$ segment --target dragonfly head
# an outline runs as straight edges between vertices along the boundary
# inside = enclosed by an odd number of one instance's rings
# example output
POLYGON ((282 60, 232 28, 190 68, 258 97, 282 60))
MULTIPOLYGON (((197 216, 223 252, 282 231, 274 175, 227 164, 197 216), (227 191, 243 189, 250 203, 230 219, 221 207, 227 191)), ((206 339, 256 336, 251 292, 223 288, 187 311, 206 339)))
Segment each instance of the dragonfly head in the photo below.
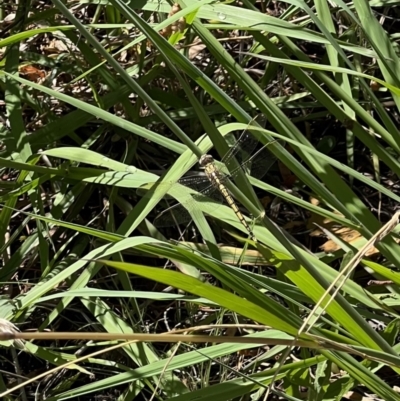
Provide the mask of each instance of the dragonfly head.
POLYGON ((214 161, 214 159, 211 155, 205 154, 201 156, 199 160, 199 164, 201 167, 205 167, 207 164, 215 162, 214 161))

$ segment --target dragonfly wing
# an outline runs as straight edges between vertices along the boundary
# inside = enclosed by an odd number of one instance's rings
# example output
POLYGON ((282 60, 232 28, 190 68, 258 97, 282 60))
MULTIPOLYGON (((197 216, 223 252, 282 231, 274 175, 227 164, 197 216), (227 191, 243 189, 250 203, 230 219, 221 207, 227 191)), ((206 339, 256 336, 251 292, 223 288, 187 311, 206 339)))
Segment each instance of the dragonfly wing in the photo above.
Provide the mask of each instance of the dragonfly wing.
MULTIPOLYGON (((221 162, 225 163, 238 154, 238 161, 239 163, 243 160, 248 158, 256 147, 259 141, 250 133, 250 129, 252 122, 253 124, 254 118, 249 125, 248 128, 243 131, 235 143, 224 156, 221 161, 221 162)), ((260 115, 254 120, 257 120, 258 124, 263 126, 265 125, 264 118, 260 115)))
POLYGON ((197 202, 206 197, 211 198, 214 202, 214 209, 220 206, 223 201, 223 197, 219 191, 211 184, 197 192, 200 193, 186 196, 182 203, 178 203, 168 208, 156 216, 153 224, 157 227, 167 227, 181 224, 185 224, 192 220, 190 211, 194 212, 198 209, 197 202))
MULTIPOLYGON (((195 213, 200 209, 197 207, 196 198, 205 195, 218 203, 222 203, 223 199, 217 188, 212 185, 207 177, 204 175, 192 175, 184 177, 177 182, 163 182, 156 185, 155 192, 148 190, 152 187, 139 191, 139 195, 150 198, 162 193, 168 199, 174 198, 178 202, 171 206, 164 200, 161 202, 166 203, 166 208, 160 213, 156 217, 153 224, 158 227, 165 227, 188 223, 191 219, 190 212, 195 213)), ((216 207, 219 205, 216 202, 216 207)))
POLYGON ((250 132, 246 130, 241 134, 239 138, 235 143, 228 151, 220 161, 225 164, 229 162, 233 157, 238 156, 238 161, 240 164, 240 160, 245 158, 249 156, 256 147, 258 142, 256 138, 252 136, 250 132))
POLYGON ((176 225, 188 223, 192 219, 187 209, 181 204, 175 204, 175 205, 165 210, 157 215, 153 223, 157 227, 168 227, 176 225))
POLYGON ((186 187, 188 187, 198 192, 202 192, 207 189, 210 185, 210 182, 208 178, 203 174, 199 175, 190 175, 182 178, 177 182, 180 184, 186 187))
MULTIPOLYGON (((207 210, 214 211, 221 206, 221 201, 216 202, 213 198, 210 202, 210 199, 201 194, 193 195, 193 200, 190 202, 185 202, 185 204, 176 204, 158 214, 153 222, 154 226, 158 227, 160 228, 186 224, 190 222, 192 219, 191 211, 193 213, 207 213, 207 210), (198 207, 197 202, 203 202, 201 209, 198 207), (204 202, 210 203, 206 206, 204 204, 204 202)), ((221 200, 223 199, 221 195, 221 200)))
POLYGON ((255 178, 259 179, 263 177, 277 160, 276 156, 272 154, 268 148, 268 144, 265 145, 259 150, 251 157, 246 160, 237 168, 232 171, 230 175, 231 178, 235 178, 238 174, 241 169, 247 172, 250 170, 250 174, 255 178))
POLYGON ((138 195, 147 198, 159 198, 162 204, 167 205, 163 212, 158 214, 154 222, 155 225, 161 227, 165 227, 174 225, 190 221, 190 215, 182 204, 190 203, 190 199, 193 202, 191 195, 192 190, 186 187, 179 185, 175 182, 162 182, 139 188, 137 191, 138 195), (173 207, 168 206, 172 203, 176 203, 173 207), (174 210, 173 214, 174 218, 169 210, 174 210), (167 200, 172 202, 168 204, 167 200))
POLYGON ((265 155, 263 159, 257 159, 253 162, 251 166, 250 175, 255 178, 260 179, 264 177, 265 175, 275 163, 278 159, 268 151, 265 155))
MULTIPOLYGON (((278 158, 268 149, 268 145, 265 145, 251 162, 251 174, 254 178, 261 179, 270 169, 274 165, 278 158)), ((247 164, 247 161, 244 163, 247 164)))
MULTIPOLYGON (((204 195, 214 200, 222 203, 223 197, 219 191, 218 188, 211 184, 209 179, 204 175, 199 176, 193 176, 185 177, 179 180, 179 184, 181 184, 191 188, 200 194, 204 195)), ((224 174, 221 174, 221 181, 225 179, 224 174)), ((196 199, 197 194, 193 194, 193 198, 196 199)))

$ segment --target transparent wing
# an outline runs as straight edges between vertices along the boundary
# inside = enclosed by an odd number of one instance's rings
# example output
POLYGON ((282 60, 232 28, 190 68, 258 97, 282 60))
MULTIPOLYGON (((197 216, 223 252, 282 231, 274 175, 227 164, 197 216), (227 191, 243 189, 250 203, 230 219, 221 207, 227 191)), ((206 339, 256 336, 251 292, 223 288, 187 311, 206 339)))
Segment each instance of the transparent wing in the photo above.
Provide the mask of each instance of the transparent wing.
POLYGON ((248 125, 248 126, 241 134, 238 139, 235 143, 224 156, 221 160, 222 163, 226 163, 230 161, 233 157, 238 156, 238 153, 243 155, 237 158, 239 163, 245 158, 250 158, 249 157, 256 147, 259 141, 250 133, 249 129, 254 121, 257 121, 259 125, 264 126, 265 124, 265 118, 261 115, 254 118, 248 125))
POLYGON ((171 227, 169 226, 184 224, 190 222, 191 217, 187 209, 181 204, 176 204, 157 215, 153 222, 154 226, 159 227, 171 227))
POLYGON ((182 178, 178 180, 179 184, 180 184, 193 189, 198 192, 202 192, 207 190, 208 187, 212 186, 209 180, 206 175, 202 174, 202 175, 198 174, 196 175, 189 175, 182 178))
POLYGON ((179 181, 179 184, 185 185, 199 192, 199 194, 193 194, 187 198, 184 202, 173 205, 157 215, 153 223, 157 227, 167 227, 179 224, 184 224, 190 222, 191 216, 188 210, 192 210, 197 209, 196 200, 205 196, 211 198, 215 203, 215 209, 223 203, 223 197, 218 190, 218 189, 211 185, 209 180, 205 177, 206 181, 202 181, 202 177, 197 178, 198 182, 197 183, 193 177, 186 177, 179 181))
POLYGON ((223 181, 228 177, 232 179, 236 177, 240 170, 250 170, 250 175, 256 178, 261 179, 269 170, 276 161, 277 159, 268 149, 268 144, 259 149, 253 156, 248 158, 243 162, 227 176, 223 177, 223 181))
POLYGON ((251 176, 255 178, 260 179, 266 174, 275 163, 277 161, 277 157, 271 153, 268 149, 268 144, 262 147, 258 153, 253 157, 247 160, 243 163, 247 168, 247 164, 251 163, 251 176))
MULTIPOLYGON (((154 221, 154 225, 160 227, 166 227, 178 224, 188 223, 191 219, 190 213, 187 211, 196 209, 196 200, 198 196, 206 196, 215 202, 214 209, 223 203, 224 199, 222 195, 219 191, 209 180, 206 175, 193 175, 181 178, 178 183, 194 190, 200 195, 192 195, 184 202, 176 204, 168 208, 158 215, 154 221)), ((233 178, 238 174, 241 169, 246 169, 251 163, 251 175, 257 178, 262 178, 276 161, 276 157, 264 146, 253 156, 248 158, 237 168, 227 175, 220 169, 218 169, 220 173, 220 179, 222 183, 228 178, 233 178)), ((254 151, 259 141, 249 133, 246 129, 239 138, 222 159, 222 163, 228 162, 233 157, 237 156, 238 153, 244 153, 243 158, 248 156, 254 151)))
MULTIPOLYGON (((178 203, 168 208, 158 215, 154 221, 154 225, 158 227, 167 227, 179 224, 184 224, 190 222, 191 218, 190 214, 187 209, 192 210, 196 207, 196 199, 202 196, 206 196, 210 198, 214 201, 214 209, 219 207, 223 203, 224 199, 222 195, 216 187, 214 187, 206 177, 188 177, 178 181, 181 184, 187 186, 199 192, 199 196, 194 194, 181 203, 178 203)), ((251 171, 252 176, 259 179, 265 175, 271 166, 275 163, 276 159, 266 148, 263 148, 254 159, 250 158, 244 164, 252 162, 251 171)), ((232 178, 236 176, 243 165, 243 164, 233 171, 230 177, 232 178)), ((221 178, 222 183, 226 180, 227 176, 221 178)))
MULTIPOLYGON (((191 219, 191 216, 188 210, 197 210, 196 201, 199 197, 204 196, 204 195, 216 202, 214 206, 218 207, 223 201, 223 197, 220 193, 217 188, 212 185, 205 174, 194 174, 182 178, 177 182, 163 182, 158 185, 158 189, 163 189, 164 193, 171 192, 178 192, 180 196, 180 203, 176 203, 176 199, 169 202, 166 200, 162 200, 161 206, 164 202, 164 210, 157 215, 153 223, 158 227, 166 227, 175 225, 188 223, 191 219), (194 194, 187 190, 187 194, 182 186, 194 190, 198 194, 194 194)), ((154 196, 147 191, 142 194, 140 192, 139 195, 146 197, 154 196)), ((166 195, 166 199, 171 199, 171 195, 166 195)))
POLYGON ((255 137, 251 135, 249 131, 245 130, 240 136, 233 146, 231 147, 221 160, 221 162, 225 164, 229 162, 233 157, 238 156, 238 161, 240 164, 240 159, 247 156, 251 155, 251 154, 257 145, 258 141, 255 137), (242 155, 240 158, 240 153, 242 155))

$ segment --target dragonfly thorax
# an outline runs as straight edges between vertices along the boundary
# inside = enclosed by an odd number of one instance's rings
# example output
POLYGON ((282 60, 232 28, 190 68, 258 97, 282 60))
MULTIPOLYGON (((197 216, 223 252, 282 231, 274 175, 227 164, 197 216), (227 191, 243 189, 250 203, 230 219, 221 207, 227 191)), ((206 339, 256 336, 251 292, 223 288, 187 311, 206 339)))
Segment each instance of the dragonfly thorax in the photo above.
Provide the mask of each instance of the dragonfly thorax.
POLYGON ((199 164, 201 167, 205 167, 207 165, 211 163, 214 163, 214 159, 211 155, 207 154, 205 154, 201 156, 199 160, 199 164))

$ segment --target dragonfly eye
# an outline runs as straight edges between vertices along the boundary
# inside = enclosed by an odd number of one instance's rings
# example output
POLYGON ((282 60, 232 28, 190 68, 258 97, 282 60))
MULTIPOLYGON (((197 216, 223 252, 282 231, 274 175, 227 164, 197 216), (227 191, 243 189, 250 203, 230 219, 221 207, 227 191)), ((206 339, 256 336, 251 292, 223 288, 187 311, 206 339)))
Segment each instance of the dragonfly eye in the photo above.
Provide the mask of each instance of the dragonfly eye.
POLYGON ((210 155, 206 154, 204 156, 203 154, 199 160, 199 165, 202 167, 206 166, 207 164, 212 163, 214 162, 214 158, 210 155))

